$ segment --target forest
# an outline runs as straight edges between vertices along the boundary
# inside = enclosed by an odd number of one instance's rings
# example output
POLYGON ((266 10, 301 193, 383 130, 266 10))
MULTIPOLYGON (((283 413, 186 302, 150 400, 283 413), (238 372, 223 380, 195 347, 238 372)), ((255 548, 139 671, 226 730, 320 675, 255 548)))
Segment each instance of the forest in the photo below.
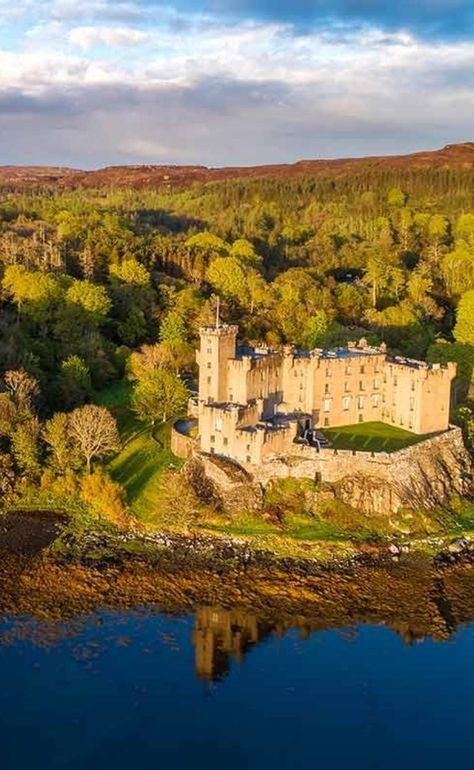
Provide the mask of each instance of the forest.
MULTIPOLYGON (((218 297, 222 319, 238 323, 243 341, 310 348, 335 346, 363 336, 410 357, 459 363, 452 419, 463 427, 469 446, 474 435, 474 414, 469 403, 474 357, 474 173, 473 169, 363 170, 351 175, 237 179, 193 185, 180 190, 110 188, 69 190, 4 186, 0 191, 0 504, 4 507, 59 507, 120 524, 134 518, 145 522, 157 500, 155 492, 147 505, 136 490, 144 485, 132 469, 135 461, 150 469, 144 484, 149 491, 152 478, 165 511, 176 507, 173 495, 178 464, 167 451, 166 425, 183 412, 196 376, 194 351, 200 326, 213 320, 218 297)), ((199 516, 200 503, 191 496, 179 515, 199 516)))

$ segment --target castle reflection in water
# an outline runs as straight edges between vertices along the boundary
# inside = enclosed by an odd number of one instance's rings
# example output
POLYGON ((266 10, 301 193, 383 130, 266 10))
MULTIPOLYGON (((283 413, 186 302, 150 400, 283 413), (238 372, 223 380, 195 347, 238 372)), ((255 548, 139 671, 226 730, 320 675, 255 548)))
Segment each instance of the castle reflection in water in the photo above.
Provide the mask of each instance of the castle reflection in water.
MULTIPOLYGON (((192 640, 195 651, 195 672, 198 678, 209 681, 218 681, 224 678, 230 671, 233 661, 241 665, 246 654, 257 644, 272 635, 282 636, 292 628, 297 630, 301 639, 307 639, 311 633, 329 629, 322 618, 320 623, 294 622, 289 625, 268 623, 260 620, 254 615, 242 609, 225 609, 221 607, 203 606, 196 610, 192 640)), ((427 635, 442 641, 448 639, 454 629, 443 623, 441 628, 434 624, 433 628, 427 629, 424 624, 414 625, 403 620, 392 619, 388 627, 401 638, 405 645, 410 646, 415 643, 422 643, 427 635)), ((349 626, 341 626, 337 629, 346 635, 357 636, 357 628, 349 626)))

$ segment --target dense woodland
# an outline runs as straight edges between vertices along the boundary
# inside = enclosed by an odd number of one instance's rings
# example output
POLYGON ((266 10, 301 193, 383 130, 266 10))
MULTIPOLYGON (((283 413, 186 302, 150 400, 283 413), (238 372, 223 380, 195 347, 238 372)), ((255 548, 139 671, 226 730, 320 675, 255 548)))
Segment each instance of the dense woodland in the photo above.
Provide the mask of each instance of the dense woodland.
POLYGON ((223 319, 239 323, 243 340, 277 346, 288 343, 311 348, 339 345, 363 336, 374 342, 385 340, 391 349, 411 357, 459 361, 455 418, 462 423, 469 438, 473 426, 468 395, 474 359, 474 170, 371 170, 337 178, 245 179, 195 185, 181 191, 113 189, 59 191, 0 189, 0 374, 0 493, 4 504, 18 504, 48 490, 95 506, 107 486, 105 510, 118 520, 128 510, 125 492, 103 469, 103 460, 116 454, 123 439, 100 394, 127 381, 132 389, 131 409, 139 421, 156 425, 183 411, 195 374, 194 354, 199 326, 213 319, 218 296, 223 319))

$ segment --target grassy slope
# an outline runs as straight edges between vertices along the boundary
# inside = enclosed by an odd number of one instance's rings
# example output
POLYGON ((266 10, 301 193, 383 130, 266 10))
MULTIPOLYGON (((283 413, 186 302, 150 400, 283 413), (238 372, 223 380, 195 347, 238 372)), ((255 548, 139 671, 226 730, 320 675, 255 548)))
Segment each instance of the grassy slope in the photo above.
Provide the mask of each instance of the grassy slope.
POLYGON ((94 399, 96 403, 110 408, 117 420, 121 437, 124 445, 122 451, 109 462, 108 467, 112 477, 124 487, 133 513, 142 521, 149 519, 159 503, 158 484, 160 476, 166 468, 179 466, 180 462, 171 452, 169 445, 170 424, 159 425, 152 433, 151 428, 139 420, 130 409, 131 385, 126 382, 118 382, 99 392, 94 399))

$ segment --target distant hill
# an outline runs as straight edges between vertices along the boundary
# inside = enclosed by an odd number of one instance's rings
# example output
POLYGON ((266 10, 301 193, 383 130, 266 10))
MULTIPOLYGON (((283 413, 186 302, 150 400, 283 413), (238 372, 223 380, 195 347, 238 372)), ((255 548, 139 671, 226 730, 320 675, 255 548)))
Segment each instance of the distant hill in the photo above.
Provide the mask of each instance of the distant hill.
POLYGON ((89 188, 114 187, 150 188, 167 186, 175 188, 187 187, 195 182, 208 182, 253 177, 283 178, 301 176, 344 176, 374 169, 409 171, 427 169, 474 169, 474 141, 457 144, 450 144, 439 150, 419 152, 405 155, 379 156, 356 158, 302 160, 292 164, 278 164, 257 166, 210 168, 205 166, 139 165, 112 166, 90 171, 62 167, 36 166, 0 166, 0 184, 16 188, 35 187, 89 188))

